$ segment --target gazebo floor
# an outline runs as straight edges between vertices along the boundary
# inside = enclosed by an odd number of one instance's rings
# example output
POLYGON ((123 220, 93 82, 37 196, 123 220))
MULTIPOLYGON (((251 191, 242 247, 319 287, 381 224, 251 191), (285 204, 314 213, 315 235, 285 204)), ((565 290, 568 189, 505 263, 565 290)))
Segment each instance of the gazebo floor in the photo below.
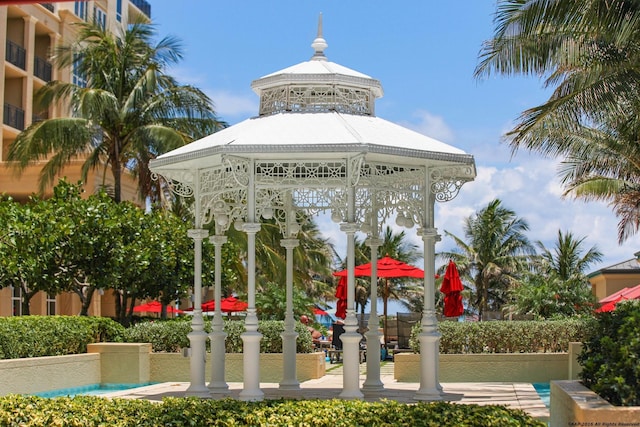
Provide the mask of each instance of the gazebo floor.
MULTIPOLYGON (((549 411, 534 388, 530 383, 515 383, 494 382, 490 383, 442 383, 443 395, 441 400, 464 404, 477 404, 481 405, 500 404, 511 408, 520 409, 541 420, 549 420, 549 411)), ((329 399, 338 398, 342 390, 342 365, 331 365, 330 371, 322 378, 301 382, 299 390, 280 390, 278 383, 261 383, 260 387, 264 394, 264 399, 290 398, 299 399, 329 399)), ((384 385, 384 391, 363 391, 365 401, 392 400, 405 403, 416 403, 414 397, 419 387, 418 383, 397 382, 393 377, 393 363, 386 363, 381 370, 381 380, 384 385)), ((102 395, 106 397, 117 397, 158 401, 165 397, 185 397, 189 382, 168 382, 102 395)), ((229 393, 223 397, 238 398, 244 383, 228 383, 229 393)), ((360 374, 360 386, 367 377, 360 374)))

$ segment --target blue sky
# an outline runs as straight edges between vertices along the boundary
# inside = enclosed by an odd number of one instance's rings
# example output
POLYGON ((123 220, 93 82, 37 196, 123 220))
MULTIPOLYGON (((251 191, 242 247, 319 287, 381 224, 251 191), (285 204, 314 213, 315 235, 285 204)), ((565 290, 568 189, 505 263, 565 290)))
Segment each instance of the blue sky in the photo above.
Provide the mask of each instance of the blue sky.
MULTIPOLYGON (((179 8, 174 0, 152 0, 152 17, 160 36, 173 35, 182 41, 186 58, 170 72, 181 81, 199 87, 211 97, 221 118, 233 124, 258 114, 258 98, 249 87, 253 80, 311 58, 313 51, 310 46, 316 35, 318 15, 323 14, 323 34, 329 46, 324 52, 329 60, 366 74, 381 81, 385 95, 376 103, 376 115, 465 150, 475 157, 478 173, 476 180, 465 185, 456 199, 436 206, 436 226, 443 237, 435 251, 451 250, 453 242, 444 235, 444 229, 462 238, 462 221, 497 197, 530 224, 529 239, 553 247, 559 228, 585 238, 586 248, 595 245, 604 253, 604 261, 592 267, 591 271, 631 258, 640 248, 640 237, 631 238, 623 245, 617 244, 617 220, 605 204, 561 199, 562 189, 556 176, 557 161, 522 152, 513 157, 501 138, 524 109, 541 104, 549 95, 537 78, 509 78, 498 76, 476 81, 473 75, 482 42, 492 35, 495 0, 474 0, 463 2, 424 0, 390 2, 374 0, 322 1, 291 0, 265 1, 250 0, 238 1, 181 0, 179 8)), ((325 233, 339 248, 343 247, 340 231, 328 221, 320 221, 325 233)))

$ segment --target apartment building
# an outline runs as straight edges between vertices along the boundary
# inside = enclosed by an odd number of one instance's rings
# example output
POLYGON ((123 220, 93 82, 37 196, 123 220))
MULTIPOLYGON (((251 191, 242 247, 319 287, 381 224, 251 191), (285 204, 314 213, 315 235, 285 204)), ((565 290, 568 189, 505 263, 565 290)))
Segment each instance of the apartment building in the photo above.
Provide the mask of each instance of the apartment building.
MULTIPOLYGON (((34 102, 34 94, 49 81, 56 80, 84 84, 83 77, 74 72, 73 66, 68 69, 56 69, 49 60, 52 49, 56 45, 69 43, 74 39, 76 30, 74 24, 83 21, 94 21, 105 27, 112 30, 125 23, 131 23, 141 18, 151 20, 151 6, 146 0, 113 0, 61 1, 42 3, 19 0, 0 7, 0 90, 2 121, 2 131, 0 135, 0 193, 5 193, 20 201, 26 200, 30 195, 38 191, 38 178, 43 163, 30 166, 20 175, 6 162, 9 148, 19 133, 35 121, 53 117, 65 117, 69 111, 63 106, 55 106, 46 111, 39 110, 34 102)), ((80 310, 80 299, 72 295, 37 295, 31 301, 31 314, 77 314, 80 310)), ((0 316, 21 315, 20 289, 0 289, 0 316)), ((90 174, 85 184, 86 194, 92 194, 101 186, 110 184, 110 174, 97 169, 90 174)), ((112 299, 95 295, 91 310, 92 315, 114 315, 112 299)), ((79 159, 67 167, 60 175, 72 182, 80 181, 83 160, 79 159)), ((136 200, 136 185, 134 181, 123 176, 123 199, 136 200)), ((45 191, 45 196, 52 193, 50 188, 45 191)))

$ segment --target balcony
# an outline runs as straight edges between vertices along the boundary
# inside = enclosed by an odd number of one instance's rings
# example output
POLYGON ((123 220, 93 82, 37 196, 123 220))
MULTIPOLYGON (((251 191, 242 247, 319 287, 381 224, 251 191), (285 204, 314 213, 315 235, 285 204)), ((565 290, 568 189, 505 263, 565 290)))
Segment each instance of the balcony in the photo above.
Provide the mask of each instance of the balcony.
POLYGON ((3 123, 21 131, 24 130, 25 122, 25 115, 24 110, 11 104, 5 103, 4 104, 3 123))
POLYGON ((6 60, 11 63, 24 70, 26 69, 26 52, 24 48, 17 44, 7 39, 6 46, 6 60))
POLYGON ((50 62, 41 57, 35 56, 34 67, 34 75, 44 81, 47 82, 51 81, 52 75, 52 66, 50 62))
POLYGON ((131 3, 135 6, 144 14, 150 19, 151 17, 151 5, 145 0, 131 0, 131 3))
POLYGON ((48 10, 53 13, 54 11, 54 5, 51 3, 41 3, 39 4, 48 10))

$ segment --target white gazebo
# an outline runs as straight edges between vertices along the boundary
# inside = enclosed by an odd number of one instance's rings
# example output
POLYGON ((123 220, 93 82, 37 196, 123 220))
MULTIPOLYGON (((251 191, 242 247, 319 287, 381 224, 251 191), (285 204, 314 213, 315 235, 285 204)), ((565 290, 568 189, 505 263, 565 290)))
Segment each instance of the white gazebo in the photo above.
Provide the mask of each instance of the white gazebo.
MULTIPOLYGON (((295 365, 297 336, 293 311, 293 255, 301 222, 319 213, 326 212, 339 224, 347 244, 347 272, 348 306, 342 338, 344 367, 342 398, 361 398, 369 391, 379 392, 384 387, 380 379, 380 352, 376 298, 371 298, 370 328, 366 335, 368 345, 367 376, 361 391, 359 384, 359 332, 354 307, 354 260, 355 232, 365 233, 374 261, 381 242, 378 237, 382 224, 395 216, 397 224, 409 229, 416 228, 424 243, 424 308, 420 335, 421 379, 415 398, 419 400, 439 400, 442 392, 438 379, 439 337, 434 301, 435 245, 440 238, 434 225, 434 203, 452 200, 465 182, 472 181, 476 175, 474 157, 452 146, 374 116, 375 100, 383 95, 380 82, 368 76, 327 60, 324 53, 327 44, 322 35, 322 22, 320 17, 317 38, 311 43, 315 53, 309 60, 255 80, 251 86, 260 97, 259 115, 160 156, 151 162, 151 170, 165 179, 177 195, 194 198, 195 227, 188 232, 195 245, 194 314, 191 334, 191 380, 187 393, 193 395, 225 395, 229 390, 224 378, 225 336, 220 308, 221 292, 220 273, 221 249, 230 225, 248 234, 248 307, 243 338, 244 352, 244 384, 239 397, 244 400, 261 400, 259 355, 261 338, 255 304, 255 237, 260 228, 260 218, 275 219, 283 234, 282 244, 287 253, 285 330, 283 337, 284 370, 280 388, 299 389, 295 365), (205 380, 206 336, 201 308, 201 280, 202 240, 208 237, 215 246, 215 280, 214 295, 216 310, 212 323, 211 342, 211 377, 208 386, 205 380), (211 236, 202 226, 214 221, 215 234, 211 236)), ((377 278, 374 270, 371 280, 371 295, 377 295, 377 278)))

